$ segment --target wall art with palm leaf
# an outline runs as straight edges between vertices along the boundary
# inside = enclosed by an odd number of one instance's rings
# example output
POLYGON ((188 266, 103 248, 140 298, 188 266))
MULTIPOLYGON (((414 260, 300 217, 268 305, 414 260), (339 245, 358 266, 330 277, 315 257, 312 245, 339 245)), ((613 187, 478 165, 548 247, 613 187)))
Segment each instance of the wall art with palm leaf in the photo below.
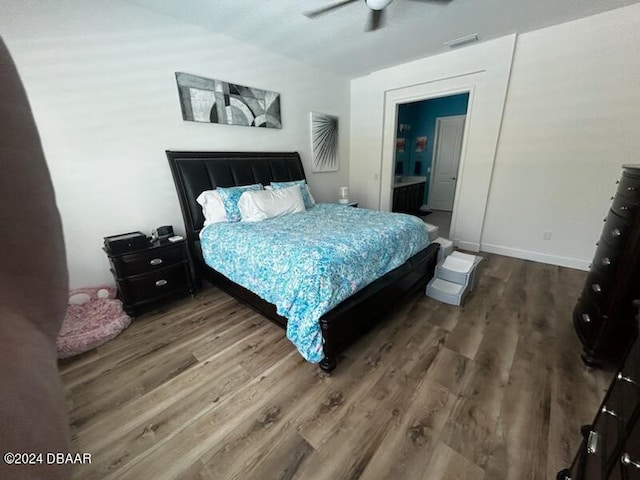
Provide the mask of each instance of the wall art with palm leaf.
POLYGON ((313 172, 329 172, 338 170, 338 117, 318 112, 311 112, 311 129, 313 172))

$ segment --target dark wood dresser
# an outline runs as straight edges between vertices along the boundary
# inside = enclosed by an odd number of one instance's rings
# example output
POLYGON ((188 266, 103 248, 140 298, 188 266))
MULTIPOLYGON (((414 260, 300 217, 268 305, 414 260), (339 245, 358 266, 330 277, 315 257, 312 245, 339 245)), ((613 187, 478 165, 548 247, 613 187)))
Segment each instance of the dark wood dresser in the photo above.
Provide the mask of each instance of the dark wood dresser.
MULTIPOLYGON (((582 426, 583 441, 571 467, 558 473, 557 480, 640 480, 640 341, 636 338, 627 352, 621 367, 616 373, 592 425, 582 426)), ((637 301, 636 306, 640 305, 637 301)))
POLYGON ((174 243, 159 243, 151 244, 146 248, 129 252, 117 254, 106 252, 111 266, 111 270, 117 285, 118 293, 126 313, 133 316, 162 302, 194 291, 189 258, 185 241, 181 240, 174 243))
POLYGON ((619 361, 637 330, 632 303, 634 299, 640 298, 640 165, 623 165, 623 172, 609 212, 606 218, 602 234, 584 288, 573 315, 575 328, 583 344, 582 358, 586 365, 601 366, 604 361, 619 361))

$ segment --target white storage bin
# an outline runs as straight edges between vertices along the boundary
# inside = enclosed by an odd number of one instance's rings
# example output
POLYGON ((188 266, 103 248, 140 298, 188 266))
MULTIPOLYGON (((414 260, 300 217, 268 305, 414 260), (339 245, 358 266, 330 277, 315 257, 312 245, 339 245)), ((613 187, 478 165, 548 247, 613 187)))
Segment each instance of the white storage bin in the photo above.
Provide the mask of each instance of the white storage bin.
POLYGON ((453 252, 445 259, 443 263, 438 265, 436 269, 436 276, 442 279, 452 282, 465 285, 469 285, 469 291, 474 290, 477 277, 476 273, 478 265, 482 259, 482 257, 457 252, 453 252))
POLYGON ((440 278, 435 277, 428 283, 426 291, 427 296, 444 303, 458 306, 462 304, 466 296, 467 292, 466 285, 462 285, 444 280, 440 278))

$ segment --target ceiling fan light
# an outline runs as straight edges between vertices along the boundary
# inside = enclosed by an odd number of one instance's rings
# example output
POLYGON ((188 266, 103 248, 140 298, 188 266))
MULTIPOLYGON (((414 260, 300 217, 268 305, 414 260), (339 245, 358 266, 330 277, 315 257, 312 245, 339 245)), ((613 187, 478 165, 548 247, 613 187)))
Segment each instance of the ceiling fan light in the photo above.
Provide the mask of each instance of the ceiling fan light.
POLYGON ((381 10, 387 7, 393 0, 365 0, 365 2, 370 9, 375 10, 381 10))

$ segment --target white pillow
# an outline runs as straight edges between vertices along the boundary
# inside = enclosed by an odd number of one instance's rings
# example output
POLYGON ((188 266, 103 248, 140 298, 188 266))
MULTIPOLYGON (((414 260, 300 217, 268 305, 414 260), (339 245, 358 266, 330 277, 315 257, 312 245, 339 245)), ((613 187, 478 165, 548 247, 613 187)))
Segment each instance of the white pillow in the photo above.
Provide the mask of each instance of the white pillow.
POLYGON ((204 191, 198 196, 196 200, 202 207, 203 215, 205 219, 204 222, 204 226, 216 223, 227 222, 228 220, 225 208, 220 195, 216 190, 207 190, 209 191, 204 191))
POLYGON ((306 210, 299 185, 287 188, 278 190, 267 190, 247 191, 242 194, 238 202, 238 207, 241 213, 242 221, 249 222, 256 222, 275 217, 288 214, 305 212, 306 210))
MULTIPOLYGON (((309 186, 305 183, 304 187, 305 187, 307 191, 312 204, 316 204, 317 203, 315 199, 311 193, 309 186)), ((272 186, 271 185, 267 185, 263 187, 266 190, 274 190, 272 186)))
MULTIPOLYGON (((290 183, 294 183, 301 186, 299 187, 305 189, 308 196, 309 205, 305 202, 304 206, 308 209, 311 205, 315 205, 317 203, 315 198, 311 194, 311 189, 309 188, 309 184, 304 181, 305 180, 301 180, 295 181, 290 182, 275 182, 278 183, 285 184, 290 183)), ((265 185, 264 190, 277 190, 273 186, 269 185, 265 185)), ((305 200, 305 191, 302 191, 302 199, 305 200)), ((286 187, 279 187, 282 188, 288 188, 286 187)))

